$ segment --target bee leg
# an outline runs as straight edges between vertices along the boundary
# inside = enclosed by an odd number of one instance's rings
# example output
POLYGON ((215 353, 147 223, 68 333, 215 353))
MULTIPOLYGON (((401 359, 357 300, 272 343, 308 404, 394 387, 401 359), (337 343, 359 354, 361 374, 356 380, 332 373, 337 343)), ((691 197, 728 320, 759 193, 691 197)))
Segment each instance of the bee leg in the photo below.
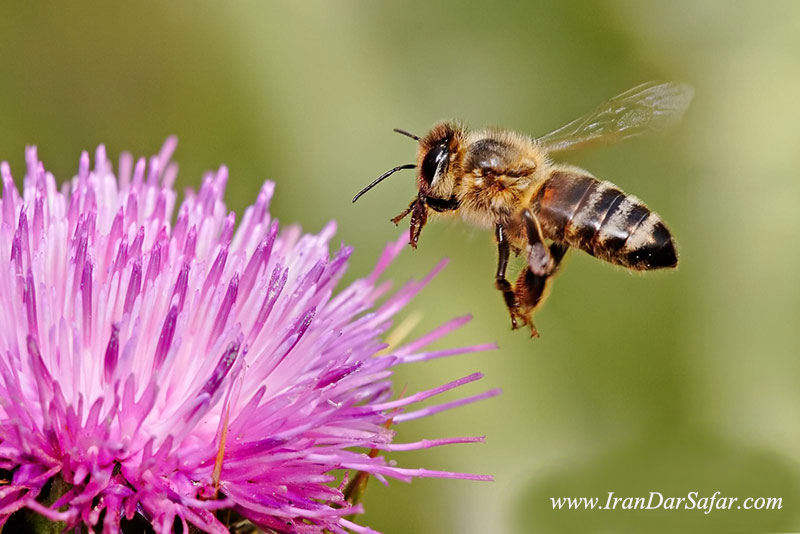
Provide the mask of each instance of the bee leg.
POLYGON ((409 243, 412 248, 416 249, 420 234, 427 221, 428 212, 428 208, 423 198, 418 198, 415 202, 412 207, 410 226, 410 239, 409 243))
POLYGON ((510 251, 510 245, 506 235, 505 230, 501 224, 497 224, 495 230, 495 235, 498 246, 498 264, 495 279, 495 286, 503 295, 504 301, 508 309, 511 319, 512 329, 516 329, 525 324, 527 321, 524 315, 520 313, 515 293, 506 277, 506 271, 509 259, 510 251))
POLYGON ((546 276, 552 273, 556 267, 556 263, 544 241, 539 223, 535 216, 531 211, 526 209, 522 214, 522 216, 528 239, 529 248, 528 255, 528 264, 533 273, 540 276, 546 276))
POLYGON ((408 215, 410 214, 416 201, 414 201, 410 206, 398 215, 395 217, 391 219, 391 222, 395 224, 397 226, 402 219, 403 219, 408 215))
POLYGON ((410 232, 410 239, 409 244, 416 249, 418 240, 422 229, 425 225, 427 221, 427 206, 425 202, 421 197, 416 197, 410 204, 408 208, 390 220, 397 226, 400 221, 411 213, 410 232))
POLYGON ((401 221, 413 211, 419 199, 418 195, 417 197, 413 198, 408 207, 402 212, 398 215, 389 220, 397 226, 399 223, 401 221))
POLYGON ((557 271, 561 261, 568 250, 568 246, 558 243, 552 243, 548 250, 548 254, 552 261, 550 272, 544 275, 535 274, 530 267, 524 269, 518 278, 515 285, 515 298, 523 312, 526 323, 531 327, 531 337, 539 337, 538 331, 535 326, 531 317, 534 311, 543 301, 550 280, 557 271))

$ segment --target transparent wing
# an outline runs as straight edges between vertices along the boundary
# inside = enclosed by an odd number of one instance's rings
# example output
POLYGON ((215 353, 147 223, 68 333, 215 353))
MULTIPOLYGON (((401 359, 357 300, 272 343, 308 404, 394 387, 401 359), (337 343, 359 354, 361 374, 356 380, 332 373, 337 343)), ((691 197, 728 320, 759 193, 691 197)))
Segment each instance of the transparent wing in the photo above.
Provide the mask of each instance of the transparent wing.
POLYGON ((549 152, 565 151, 596 144, 610 144, 651 131, 663 131, 678 122, 688 107, 694 94, 694 89, 687 84, 670 82, 648 82, 631 89, 601 104, 589 113, 539 138, 542 147, 549 152))

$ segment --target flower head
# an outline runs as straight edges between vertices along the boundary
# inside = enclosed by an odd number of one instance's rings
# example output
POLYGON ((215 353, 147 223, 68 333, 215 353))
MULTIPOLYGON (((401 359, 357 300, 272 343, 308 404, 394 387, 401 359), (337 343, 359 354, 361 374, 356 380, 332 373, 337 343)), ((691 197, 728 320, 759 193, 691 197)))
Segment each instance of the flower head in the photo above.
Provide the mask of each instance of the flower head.
POLYGON ((490 348, 484 345, 436 352, 425 351, 426 345, 464 323, 468 318, 453 319, 420 339, 388 351, 380 338, 396 315, 429 280, 412 281, 386 298, 389 286, 377 280, 403 247, 405 238, 387 247, 371 274, 334 293, 352 250, 346 246, 329 255, 333 223, 314 236, 292 226, 282 231, 267 210, 274 184, 267 182, 238 224, 223 202, 227 168, 206 175, 198 192, 187 191, 173 225, 175 164, 169 163, 176 141, 170 138, 157 156, 145 161, 123 153, 116 177, 102 145, 97 150, 93 169, 87 152, 81 155, 78 174, 60 189, 38 159, 35 147, 27 149, 27 171, 21 196, 14 185, 8 164, 2 163, 0 219, 0 526, 23 507, 71 527, 101 525, 104 532, 120 532, 120 521, 140 513, 159 532, 170 532, 177 520, 187 533, 187 522, 209 532, 228 532, 214 511, 228 508, 264 528, 282 532, 369 531, 344 519, 362 509, 344 498, 341 473, 352 470, 384 478, 443 477, 485 480, 485 476, 398 467, 365 450, 400 451, 483 439, 447 438, 398 445, 391 425, 497 394, 496 389, 448 403, 413 409, 416 403, 481 377, 476 373, 428 391, 396 397, 390 379, 394 365, 490 348), (57 480, 62 488, 54 502, 43 502, 42 493, 57 480))

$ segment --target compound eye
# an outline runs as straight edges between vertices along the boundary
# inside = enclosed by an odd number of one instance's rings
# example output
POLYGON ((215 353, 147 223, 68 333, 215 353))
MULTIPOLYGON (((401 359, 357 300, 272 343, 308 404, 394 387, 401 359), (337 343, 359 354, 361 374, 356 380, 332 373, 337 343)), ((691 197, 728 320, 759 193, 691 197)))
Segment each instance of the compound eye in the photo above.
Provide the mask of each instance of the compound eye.
POLYGON ((444 141, 431 149, 426 155, 422 164, 422 175, 429 185, 432 183, 440 166, 446 166, 449 158, 448 142, 444 141))

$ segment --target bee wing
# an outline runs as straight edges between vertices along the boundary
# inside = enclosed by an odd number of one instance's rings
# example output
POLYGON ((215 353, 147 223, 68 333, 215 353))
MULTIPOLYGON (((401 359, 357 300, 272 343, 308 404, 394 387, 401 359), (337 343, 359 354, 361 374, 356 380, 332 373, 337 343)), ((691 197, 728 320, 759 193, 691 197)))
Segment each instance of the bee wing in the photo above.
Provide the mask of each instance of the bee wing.
POLYGON ((589 113, 539 138, 539 143, 548 152, 566 151, 596 144, 610 144, 651 131, 662 131, 677 123, 687 109, 694 95, 694 89, 686 83, 660 82, 651 81, 633 88, 602 103, 589 113))

